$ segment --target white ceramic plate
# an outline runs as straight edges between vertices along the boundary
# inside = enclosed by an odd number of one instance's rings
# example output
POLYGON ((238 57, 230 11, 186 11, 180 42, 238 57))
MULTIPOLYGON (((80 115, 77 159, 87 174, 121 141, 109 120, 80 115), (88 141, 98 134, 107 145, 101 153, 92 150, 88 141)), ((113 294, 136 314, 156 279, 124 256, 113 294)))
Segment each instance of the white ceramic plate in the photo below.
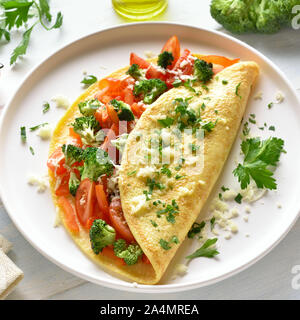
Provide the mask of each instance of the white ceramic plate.
MULTIPOLYGON (((121 26, 97 32, 72 43, 53 54, 30 73, 10 101, 2 115, 0 134, 0 167, 1 197, 13 222, 28 241, 45 256, 58 265, 76 275, 92 282, 117 289, 139 292, 171 292, 190 289, 202 286, 224 279, 248 267, 269 252, 286 234, 296 220, 300 207, 300 152, 298 139, 300 135, 300 106, 296 94, 287 80, 274 64, 262 55, 242 42, 220 33, 183 25, 164 23, 143 23, 121 26), (28 127, 44 122, 50 122, 54 127, 64 112, 51 104, 51 111, 42 115, 42 103, 59 94, 63 94, 73 101, 83 90, 80 82, 83 77, 83 71, 102 77, 119 68, 128 64, 131 50, 142 56, 148 50, 158 53, 166 40, 173 35, 178 35, 183 48, 188 47, 193 52, 224 55, 230 57, 239 57, 243 60, 254 60, 261 66, 262 74, 254 92, 263 90, 263 100, 256 101, 251 96, 247 113, 255 113, 259 126, 265 122, 276 127, 275 133, 267 130, 261 131, 254 124, 251 132, 265 136, 274 135, 284 139, 287 153, 282 155, 280 165, 277 170, 278 190, 274 192, 269 192, 265 198, 252 205, 248 223, 243 220, 244 212, 243 205, 239 206, 240 215, 236 220, 240 231, 228 241, 221 235, 218 242, 220 254, 217 259, 195 259, 190 263, 188 273, 184 276, 172 280, 171 274, 175 264, 184 262, 184 258, 197 244, 187 240, 181 247, 160 284, 155 286, 135 285, 103 270, 88 259, 76 246, 62 227, 58 228, 53 227, 56 214, 49 191, 39 195, 35 188, 27 185, 27 178, 30 173, 41 175, 47 172, 46 165, 49 141, 43 141, 33 133, 28 133, 28 142, 25 147, 20 141, 20 127, 24 125, 28 127), (274 101, 277 90, 282 90, 286 98, 283 103, 274 105, 272 109, 267 108, 268 103, 274 101), (29 145, 35 149, 35 157, 29 151, 29 145), (278 209, 276 203, 282 203, 282 208, 278 209)), ((218 193, 221 185, 238 186, 232 174, 235 156, 239 155, 240 141, 237 140, 213 195, 218 193)))

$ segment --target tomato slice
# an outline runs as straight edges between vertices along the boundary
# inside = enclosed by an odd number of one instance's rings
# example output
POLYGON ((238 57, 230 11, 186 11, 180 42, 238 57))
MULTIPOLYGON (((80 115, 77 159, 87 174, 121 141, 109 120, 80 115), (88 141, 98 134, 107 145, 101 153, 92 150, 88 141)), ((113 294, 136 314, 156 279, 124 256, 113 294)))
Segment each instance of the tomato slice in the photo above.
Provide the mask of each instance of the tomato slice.
POLYGON ((142 256, 142 262, 146 264, 151 264, 150 260, 148 258, 144 253, 142 256))
POLYGON ((165 74, 158 70, 147 61, 140 57, 134 53, 131 53, 130 58, 130 64, 136 64, 142 69, 147 69, 146 73, 145 75, 147 79, 152 79, 156 78, 158 79, 165 80, 166 77, 165 74))
POLYGON ((65 166, 65 157, 61 147, 58 147, 50 156, 48 159, 47 164, 48 168, 56 175, 61 175, 67 172, 67 170, 65 166))
MULTIPOLYGON (((104 106, 100 108, 95 112, 95 117, 98 122, 99 122, 101 127, 104 128, 110 128, 112 125, 112 121, 108 115, 108 113, 106 107, 107 106, 104 106)), ((110 98, 109 102, 111 100, 110 98)))
POLYGON ((179 73, 181 74, 179 75, 191 75, 193 72, 194 61, 193 59, 189 59, 189 57, 191 53, 188 49, 185 49, 183 53, 177 61, 172 70, 173 72, 168 72, 168 77, 167 75, 166 83, 169 88, 173 87, 173 82, 174 82, 176 78, 176 74, 174 74, 174 72, 179 73))
POLYGON ((104 186, 101 184, 95 186, 95 191, 98 205, 100 210, 103 217, 102 219, 106 221, 108 224, 109 220, 109 205, 106 193, 105 194, 104 186))
POLYGON ((200 58, 198 59, 201 59, 207 62, 208 63, 217 64, 222 66, 225 68, 230 66, 240 61, 240 59, 232 59, 232 60, 227 58, 223 56, 211 55, 198 55, 196 56, 200 58))
POLYGON ((69 131, 69 135, 72 139, 73 144, 77 146, 78 147, 82 147, 83 145, 80 135, 75 132, 72 126, 71 128, 70 126, 69 131))
POLYGON ((122 266, 126 265, 125 261, 122 259, 118 257, 114 254, 114 251, 112 246, 107 246, 106 248, 105 246, 100 254, 109 258, 112 259, 117 266, 122 266))
POLYGON ((113 198, 110 204, 109 210, 109 214, 112 226, 114 227, 116 231, 119 238, 125 239, 126 241, 130 243, 135 241, 135 240, 132 234, 124 217, 123 211, 122 209, 121 202, 120 198, 114 197, 116 198, 113 198))
POLYGON ((60 183, 58 187, 55 191, 55 194, 58 196, 66 196, 70 195, 69 188, 69 183, 70 173, 66 172, 63 176, 60 177, 61 180, 60 183))
POLYGON ((140 117, 145 110, 146 108, 144 104, 138 103, 134 103, 131 105, 131 109, 134 115, 138 118, 140 118, 140 117))
POLYGON ((75 206, 78 219, 80 223, 84 228, 88 228, 88 222, 89 218, 93 217, 94 206, 95 198, 95 182, 91 181, 89 181, 91 180, 87 178, 82 181, 81 182, 76 193, 75 202, 75 206))
POLYGON ((106 105, 106 109, 109 117, 112 121, 113 123, 117 125, 119 124, 119 120, 118 115, 113 106, 109 103, 106 105))
POLYGON ((68 229, 72 232, 75 233, 79 232, 79 228, 77 223, 76 220, 75 211, 70 201, 65 196, 61 196, 59 197, 58 198, 58 203, 62 210, 63 210, 64 216, 64 220, 68 229))
POLYGON ((172 36, 171 38, 167 40, 167 41, 163 47, 161 52, 168 51, 166 52, 171 52, 174 58, 172 65, 171 65, 166 68, 171 69, 172 69, 178 60, 180 56, 180 43, 177 37, 178 36, 172 36))

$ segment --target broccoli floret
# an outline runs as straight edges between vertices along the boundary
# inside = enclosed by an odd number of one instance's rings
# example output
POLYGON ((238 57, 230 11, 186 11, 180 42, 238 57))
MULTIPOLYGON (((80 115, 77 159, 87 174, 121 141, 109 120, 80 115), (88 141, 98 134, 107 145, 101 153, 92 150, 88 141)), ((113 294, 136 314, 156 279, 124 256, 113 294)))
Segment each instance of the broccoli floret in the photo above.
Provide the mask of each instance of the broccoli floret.
POLYGON ((130 244, 128 247, 124 239, 118 239, 114 244, 114 252, 117 257, 124 259, 125 263, 128 265, 132 265, 136 263, 137 263, 138 259, 143 253, 142 249, 136 244, 130 244))
POLYGON ((119 120, 124 121, 130 121, 134 120, 134 115, 129 105, 122 101, 119 101, 115 99, 114 99, 110 101, 110 104, 115 108, 113 109, 117 112, 119 120))
POLYGON ((135 96, 142 96, 143 98, 144 103, 149 104, 153 103, 159 96, 167 90, 167 86, 165 82, 159 79, 150 79, 148 80, 143 80, 136 83, 134 87, 134 91, 133 92, 135 96))
POLYGON ((165 69, 170 65, 172 65, 174 58, 171 52, 165 51, 158 55, 158 60, 157 64, 161 67, 165 69))
POLYGON ((285 24, 291 21, 292 17, 292 8, 298 2, 294 0, 212 0, 211 7, 211 14, 214 19, 224 26, 224 28, 234 33, 258 32, 265 33, 272 33, 276 32, 285 24))
POLYGON ((93 147, 89 147, 85 149, 83 156, 84 163, 81 176, 81 180, 88 178, 91 180, 96 181, 100 176, 104 174, 111 175, 113 172, 113 164, 109 156, 105 151, 100 148, 93 147))
POLYGON ((107 224, 104 220, 100 219, 95 219, 90 229, 89 233, 91 245, 91 247, 95 254, 99 254, 103 249, 105 247, 109 245, 112 245, 115 241, 116 233, 114 228, 107 224))
POLYGON ((94 116, 89 116, 85 117, 82 117, 76 118, 74 123, 72 125, 74 129, 75 132, 79 134, 82 140, 82 141, 85 145, 98 146, 103 142, 105 137, 105 133, 101 130, 100 131, 101 127, 99 123, 94 116))
POLYGON ((136 80, 141 80, 145 79, 145 71, 140 68, 137 64, 132 64, 127 71, 126 74, 128 74, 136 80))
POLYGON ((79 162, 82 161, 83 157, 83 153, 84 151, 82 149, 71 144, 65 144, 63 145, 62 146, 62 150, 65 156, 65 162, 67 166, 71 167, 75 162, 79 162))
POLYGON ((71 172, 70 175, 69 184, 69 188, 70 194, 74 196, 75 198, 76 194, 76 193, 80 183, 80 180, 79 180, 74 172, 71 172))
POLYGON ((80 102, 78 105, 80 111, 83 116, 93 116, 98 108, 102 106, 103 105, 99 100, 95 99, 90 99, 92 100, 87 100, 83 102, 80 102))
POLYGON ((209 81, 213 76, 213 69, 212 71, 213 66, 212 63, 207 63, 206 61, 198 59, 196 59, 194 65, 194 76, 196 79, 197 80, 205 83, 209 81))

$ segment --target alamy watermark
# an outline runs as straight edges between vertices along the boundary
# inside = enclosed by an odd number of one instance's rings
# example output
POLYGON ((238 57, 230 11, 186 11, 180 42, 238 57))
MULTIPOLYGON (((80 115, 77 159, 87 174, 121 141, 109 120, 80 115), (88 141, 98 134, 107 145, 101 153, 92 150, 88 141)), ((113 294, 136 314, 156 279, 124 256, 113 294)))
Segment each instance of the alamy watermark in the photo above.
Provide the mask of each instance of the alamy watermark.
POLYGON ((300 288, 300 265, 294 265, 291 270, 291 273, 296 275, 292 278, 291 285, 294 290, 299 290, 300 288))
POLYGON ((300 29, 300 5, 295 5, 297 6, 294 6, 292 10, 292 14, 295 15, 292 20, 291 24, 293 29, 298 30, 296 29, 300 29))

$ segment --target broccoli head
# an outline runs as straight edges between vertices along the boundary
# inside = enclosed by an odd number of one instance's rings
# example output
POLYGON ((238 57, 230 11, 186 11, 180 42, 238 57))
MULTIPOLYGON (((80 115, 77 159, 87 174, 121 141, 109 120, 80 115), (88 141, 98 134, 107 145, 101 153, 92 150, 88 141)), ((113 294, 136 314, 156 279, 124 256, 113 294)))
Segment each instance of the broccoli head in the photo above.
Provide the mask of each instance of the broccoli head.
POLYGON ((158 60, 157 64, 161 67, 165 69, 170 65, 172 65, 174 58, 171 52, 165 51, 164 51, 158 56, 158 60))
POLYGON ((143 99, 144 103, 149 104, 153 103, 159 96, 167 90, 167 86, 165 82, 159 79, 151 79, 147 80, 143 80, 135 83, 134 90, 133 92, 135 96, 141 96, 143 99))
POLYGON ((132 265, 136 263, 137 263, 138 259, 143 253, 142 249, 136 244, 131 244, 127 246, 126 241, 123 239, 118 239, 114 244, 114 252, 117 257, 124 259, 125 263, 128 265, 132 265))
POLYGON ((213 67, 212 63, 207 63, 206 61, 198 59, 196 59, 194 65, 194 76, 196 79, 197 80, 205 83, 209 81, 213 76, 213 67))
POLYGON ((72 125, 74 129, 75 132, 79 134, 82 140, 82 141, 85 145, 98 146, 103 142, 105 137, 105 133, 101 130, 101 127, 99 123, 94 116, 83 116, 85 117, 80 117, 75 119, 75 121, 72 125))
POLYGON ((133 113, 129 105, 122 101, 119 101, 115 99, 114 99, 110 101, 110 104, 115 108, 113 109, 117 112, 119 120, 127 121, 131 121, 135 118, 133 113))
POLYGON ((65 144, 63 145, 62 146, 62 150, 65 156, 65 162, 67 166, 71 167, 75 162, 79 162, 82 161, 83 157, 83 153, 84 151, 82 149, 71 144, 65 144))
POLYGON ((113 164, 109 156, 105 151, 100 148, 93 147, 89 147, 84 150, 83 158, 84 162, 83 168, 81 174, 81 180, 88 178, 91 180, 96 181, 100 176, 104 174, 111 175, 113 172, 113 164))
POLYGON ((83 116, 93 116, 98 108, 102 106, 103 105, 99 100, 95 99, 90 99, 92 100, 87 100, 79 103, 78 106, 80 111, 83 116))
POLYGON ((128 74, 136 80, 141 80, 145 79, 145 71, 140 68, 137 64, 132 64, 127 71, 126 74, 128 74))
POLYGON ((76 193, 80 183, 80 180, 79 180, 74 172, 72 172, 70 173, 69 184, 69 188, 70 194, 74 196, 75 198, 76 194, 76 193))
POLYGON ((285 24, 289 23, 292 18, 292 8, 297 2, 297 0, 212 0, 211 7, 211 15, 216 21, 223 25, 224 28, 234 33, 258 32, 263 33, 272 33, 276 32, 285 24))
POLYGON ((105 247, 109 245, 112 245, 115 241, 116 233, 114 228, 107 224, 104 220, 100 219, 95 219, 90 229, 89 233, 92 250, 93 250, 95 254, 99 254, 103 249, 105 247))

